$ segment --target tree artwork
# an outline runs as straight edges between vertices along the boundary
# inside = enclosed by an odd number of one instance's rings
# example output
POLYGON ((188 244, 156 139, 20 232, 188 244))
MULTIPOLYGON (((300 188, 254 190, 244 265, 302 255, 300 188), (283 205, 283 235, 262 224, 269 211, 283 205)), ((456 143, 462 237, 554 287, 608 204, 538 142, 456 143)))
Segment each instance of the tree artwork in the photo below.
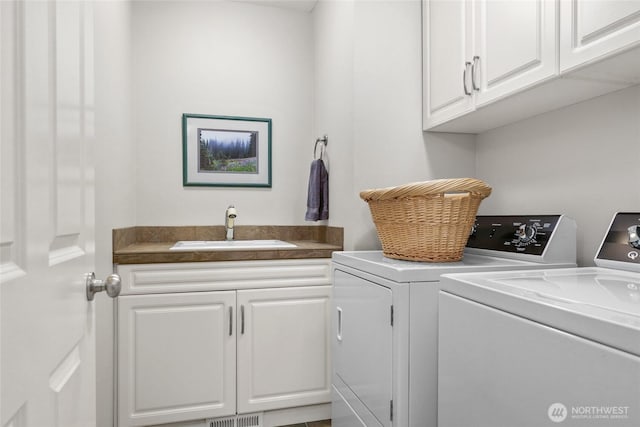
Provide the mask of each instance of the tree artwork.
POLYGON ((258 132, 252 131, 218 130, 206 129, 199 129, 199 171, 206 172, 258 173, 258 161, 257 142, 258 132))

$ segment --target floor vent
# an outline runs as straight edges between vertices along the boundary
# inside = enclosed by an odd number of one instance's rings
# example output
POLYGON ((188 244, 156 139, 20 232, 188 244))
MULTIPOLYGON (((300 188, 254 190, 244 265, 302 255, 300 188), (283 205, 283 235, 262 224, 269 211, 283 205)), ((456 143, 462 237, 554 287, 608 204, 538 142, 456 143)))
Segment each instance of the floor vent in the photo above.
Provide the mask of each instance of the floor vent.
POLYGON ((237 417, 237 422, 236 427, 262 427, 262 413, 257 413, 253 414, 242 415, 237 417))
POLYGON ((248 414, 212 419, 208 419, 206 423, 207 427, 262 427, 262 413, 256 413, 252 414, 248 414))
POLYGON ((207 423, 208 427, 236 427, 236 420, 235 416, 231 417, 219 418, 215 419, 207 420, 207 423))

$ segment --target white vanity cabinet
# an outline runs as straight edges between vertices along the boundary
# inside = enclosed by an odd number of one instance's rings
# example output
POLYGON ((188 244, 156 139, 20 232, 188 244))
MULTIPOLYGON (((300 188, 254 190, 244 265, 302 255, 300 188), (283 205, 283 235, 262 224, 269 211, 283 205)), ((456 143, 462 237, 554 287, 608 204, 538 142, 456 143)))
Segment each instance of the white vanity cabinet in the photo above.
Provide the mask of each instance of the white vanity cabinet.
POLYGON ((330 300, 331 294, 330 259, 287 260, 120 265, 116 268, 123 280, 123 291, 117 302, 117 389, 118 427, 143 426, 262 412, 266 415, 281 410, 295 418, 295 411, 311 408, 317 413, 319 405, 326 405, 327 419, 330 412, 330 300))
POLYGON ((238 413, 254 412, 326 402, 330 401, 329 354, 330 300, 331 286, 316 286, 312 287, 245 290, 237 291, 237 303, 240 319, 238 323, 237 342, 237 407, 238 413))
POLYGON ((117 340, 118 366, 118 398, 119 426, 140 426, 235 414, 236 380, 236 338, 233 322, 229 314, 235 305, 235 291, 194 293, 121 296, 118 300, 118 336, 117 340))
POLYGON ((557 73, 557 53, 556 0, 534 0, 511 2, 484 0, 475 1, 457 0, 450 1, 434 0, 423 2, 424 84, 424 128, 428 129, 502 98, 554 77, 557 73))

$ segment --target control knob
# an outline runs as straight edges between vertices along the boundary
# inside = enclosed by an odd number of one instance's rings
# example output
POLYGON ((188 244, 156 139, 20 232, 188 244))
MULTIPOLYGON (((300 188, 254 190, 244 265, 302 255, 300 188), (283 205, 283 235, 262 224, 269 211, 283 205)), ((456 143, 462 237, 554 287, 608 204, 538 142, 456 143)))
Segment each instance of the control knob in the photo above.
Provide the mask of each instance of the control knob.
POLYGON ((518 239, 518 243, 523 245, 529 244, 533 240, 534 240, 537 234, 537 227, 534 225, 529 225, 523 224, 519 226, 516 236, 518 239))
POLYGON ((628 233, 628 242, 632 247, 640 249, 640 239, 639 232, 640 226, 636 225, 632 225, 634 226, 631 226, 627 229, 628 233))

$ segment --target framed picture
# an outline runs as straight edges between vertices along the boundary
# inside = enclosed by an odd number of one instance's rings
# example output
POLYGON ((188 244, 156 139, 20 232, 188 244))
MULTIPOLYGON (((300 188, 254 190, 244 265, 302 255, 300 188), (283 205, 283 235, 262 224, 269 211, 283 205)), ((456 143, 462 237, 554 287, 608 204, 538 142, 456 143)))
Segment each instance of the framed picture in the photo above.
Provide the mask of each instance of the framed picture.
POLYGON ((183 186, 271 187, 271 119, 223 116, 215 116, 185 113, 182 117, 183 135, 183 186))

